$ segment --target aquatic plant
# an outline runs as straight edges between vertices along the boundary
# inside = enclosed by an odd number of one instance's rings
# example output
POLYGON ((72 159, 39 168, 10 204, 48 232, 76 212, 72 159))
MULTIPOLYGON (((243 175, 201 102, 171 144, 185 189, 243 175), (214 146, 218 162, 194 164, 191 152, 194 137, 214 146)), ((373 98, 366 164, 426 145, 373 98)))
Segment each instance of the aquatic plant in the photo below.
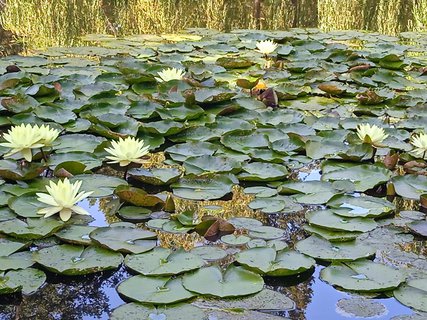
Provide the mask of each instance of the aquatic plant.
POLYGON ((360 139, 361 140, 365 143, 368 143, 374 146, 381 146, 381 142, 388 137, 388 134, 385 134, 384 129, 379 127, 375 125, 365 124, 359 124, 357 127, 357 134, 360 139))
POLYGON ((32 162, 32 153, 31 149, 40 148, 44 146, 42 134, 42 131, 40 131, 38 126, 34 126, 34 127, 29 124, 22 124, 18 126, 14 126, 6 133, 2 136, 7 142, 0 143, 0 145, 12 149, 8 152, 4 156, 8 157, 15 154, 20 152, 27 162, 32 162))
POLYGON ((67 222, 71 217, 72 213, 76 213, 82 215, 90 215, 86 210, 76 205, 77 203, 91 195, 94 191, 85 192, 83 191, 78 193, 82 183, 82 181, 76 181, 75 183, 71 183, 66 177, 64 180, 59 180, 57 184, 52 181, 49 182, 49 186, 45 186, 48 193, 36 193, 37 197, 37 200, 51 206, 37 210, 39 214, 44 214, 45 219, 59 212, 60 219, 67 222))
POLYGON ((119 163, 120 166, 126 166, 133 162, 136 163, 142 163, 145 161, 141 157, 146 156, 151 145, 144 146, 144 141, 142 140, 131 137, 127 137, 126 139, 119 138, 119 141, 111 141, 112 148, 105 148, 105 151, 112 155, 105 157, 108 159, 113 160, 107 163, 119 163))
POLYGON ((413 154, 417 157, 422 159, 426 158, 427 152, 427 134, 425 133, 421 133, 417 135, 413 135, 410 140, 410 142, 415 148, 410 152, 413 154))
POLYGON ((158 75, 159 77, 154 78, 159 82, 167 82, 173 80, 181 80, 183 77, 185 73, 185 71, 181 69, 171 68, 167 68, 158 73, 158 75))

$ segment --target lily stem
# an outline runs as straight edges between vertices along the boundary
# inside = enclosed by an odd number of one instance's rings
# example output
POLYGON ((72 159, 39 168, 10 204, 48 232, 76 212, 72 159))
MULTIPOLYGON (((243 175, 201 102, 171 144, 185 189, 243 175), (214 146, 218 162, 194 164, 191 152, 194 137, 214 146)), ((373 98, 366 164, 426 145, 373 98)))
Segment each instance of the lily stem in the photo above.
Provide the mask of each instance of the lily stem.
POLYGON ((125 181, 127 177, 128 169, 129 169, 127 165, 124 173, 124 179, 125 181))
POLYGON ((373 152, 372 156, 371 161, 374 165, 375 162, 375 157, 377 152, 377 148, 375 147, 373 147, 373 152))
POLYGON ((44 151, 43 152, 43 148, 40 148, 41 153, 43 158, 47 165, 48 160, 46 155, 44 151))

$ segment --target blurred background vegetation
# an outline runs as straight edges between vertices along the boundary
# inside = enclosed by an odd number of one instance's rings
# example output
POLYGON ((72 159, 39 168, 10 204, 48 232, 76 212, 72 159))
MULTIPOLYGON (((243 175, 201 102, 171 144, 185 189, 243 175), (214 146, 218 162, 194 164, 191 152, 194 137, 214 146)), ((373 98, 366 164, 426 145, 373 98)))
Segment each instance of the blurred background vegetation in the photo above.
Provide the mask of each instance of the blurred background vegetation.
POLYGON ((80 44, 79 36, 91 33, 105 33, 117 35, 148 33, 164 33, 177 32, 188 27, 206 27, 224 31, 239 28, 284 29, 292 27, 318 27, 324 30, 339 29, 352 29, 376 31, 387 34, 396 34, 403 31, 413 31, 426 30, 427 20, 427 0, 205 0, 201 1, 191 0, 0 0, 0 38, 11 40, 11 34, 28 48, 35 48, 55 46, 72 46, 80 44), (5 34, 3 30, 9 30, 11 33, 5 34))

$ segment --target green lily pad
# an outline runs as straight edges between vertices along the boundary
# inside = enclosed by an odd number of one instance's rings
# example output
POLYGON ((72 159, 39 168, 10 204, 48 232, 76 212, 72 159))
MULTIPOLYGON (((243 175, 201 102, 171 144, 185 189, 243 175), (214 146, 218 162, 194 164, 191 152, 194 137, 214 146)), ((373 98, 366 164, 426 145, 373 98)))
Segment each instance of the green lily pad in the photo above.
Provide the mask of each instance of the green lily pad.
POLYGON ((282 165, 269 163, 255 162, 250 163, 246 164, 242 167, 243 172, 238 175, 238 179, 244 181, 273 181, 283 179, 288 175, 288 171, 286 167, 282 165))
POLYGON ((311 234, 314 234, 332 242, 341 242, 354 240, 360 235, 364 233, 362 232, 358 232, 340 231, 336 231, 312 225, 304 225, 303 227, 305 231, 306 231, 311 234))
POLYGON ((11 254, 8 256, 0 256, 0 270, 2 271, 13 270, 25 269, 32 266, 34 262, 32 258, 32 253, 28 251, 22 251, 24 252, 19 252, 11 254))
POLYGON ((374 220, 367 218, 353 218, 343 217, 336 214, 331 210, 321 210, 317 211, 306 212, 306 217, 309 223, 312 225, 323 228, 336 231, 363 232, 367 232, 375 229, 378 225, 374 220))
POLYGON ((397 194, 405 198, 419 200, 421 195, 427 193, 427 176, 417 175, 406 175, 402 176, 397 176, 392 178, 392 182, 394 187, 397 194))
POLYGON ((89 236, 90 233, 96 229, 96 227, 83 225, 71 225, 54 234, 55 236, 64 241, 71 244, 84 245, 91 245, 92 241, 89 236))
POLYGON ((89 234, 90 238, 96 243, 111 250, 129 253, 142 253, 153 249, 157 243, 156 239, 157 237, 156 233, 149 231, 135 228, 123 227, 118 226, 116 227, 104 227, 98 228, 89 234))
POLYGON ((385 265, 366 260, 360 260, 358 261, 334 264, 322 270, 320 274, 320 278, 334 286, 338 286, 346 290, 369 292, 378 292, 391 290, 399 286, 403 282, 405 281, 405 277, 402 272, 385 265))
POLYGON ((67 275, 82 275, 112 269, 116 269, 123 262, 123 256, 119 253, 96 247, 86 247, 67 244, 63 244, 41 249, 33 254, 33 259, 48 270, 57 273, 67 275))
POLYGON ((223 298, 226 297, 235 297, 249 295, 261 291, 263 288, 264 282, 261 276, 245 269, 241 267, 236 267, 231 264, 223 274, 219 267, 214 266, 200 269, 192 274, 186 275, 183 278, 183 284, 186 289, 203 295, 210 295, 223 298))
POLYGON ((229 176, 225 175, 210 175, 212 176, 200 177, 196 177, 192 178, 188 177, 181 178, 178 182, 171 185, 174 195, 185 199, 198 200, 213 200, 218 199, 228 194, 232 191, 232 187, 236 181, 229 176))
POLYGON ((355 191, 359 191, 362 192, 372 188, 379 184, 387 182, 391 177, 391 171, 381 167, 373 165, 352 165, 347 166, 341 163, 327 162, 322 165, 323 172, 322 177, 322 181, 333 181, 348 180, 354 183, 355 187, 355 191))
POLYGON ((64 227, 64 223, 53 218, 28 218, 24 221, 17 219, 2 221, 0 223, 0 232, 4 233, 11 236, 18 238, 27 239, 38 239, 46 237, 51 235, 58 231, 64 227))
POLYGON ((122 220, 131 222, 136 223, 146 221, 150 219, 152 211, 148 209, 143 207, 131 206, 125 206, 120 209, 117 214, 122 220))
POLYGON ((285 234, 285 230, 270 226, 257 226, 259 227, 254 227, 250 229, 248 235, 253 238, 255 238, 267 240, 271 240, 280 238, 284 236, 285 234))
POLYGON ((225 235, 221 237, 221 241, 229 245, 236 246, 240 246, 244 245, 250 241, 250 238, 244 235, 237 235, 232 234, 228 235, 225 235))
POLYGON ((160 304, 170 304, 190 299, 196 295, 184 288, 180 277, 172 279, 169 277, 147 277, 142 275, 138 275, 128 279, 119 284, 117 291, 123 296, 134 301, 145 303, 160 304))
POLYGON ((252 218, 240 217, 235 217, 228 220, 228 222, 232 224, 235 227, 239 229, 245 229, 250 230, 257 227, 262 226, 262 222, 258 220, 252 218))
POLYGON ((23 242, 15 241, 11 239, 1 237, 0 240, 0 256, 7 256, 27 246, 27 243, 23 242))
POLYGON ((424 221, 415 221, 407 224, 407 227, 414 233, 419 235, 423 237, 427 237, 427 221, 423 220, 424 221))
POLYGON ((71 182, 78 181, 78 180, 82 181, 81 190, 88 191, 93 191, 91 197, 102 197, 109 196, 113 194, 116 187, 120 185, 124 185, 127 184, 125 180, 113 176, 109 176, 98 174, 84 174, 80 175, 76 175, 70 179, 71 182))
POLYGON ((226 258, 227 256, 228 255, 226 251, 216 246, 200 246, 192 249, 190 252, 201 257, 204 260, 209 262, 214 261, 220 260, 226 258))
POLYGON ((110 316, 110 320, 124 320, 122 319, 133 320, 147 319, 152 320, 178 320, 199 319, 203 319, 205 315, 204 311, 194 306, 187 304, 179 304, 159 306, 156 308, 152 306, 132 302, 132 303, 124 304, 114 310, 113 311, 110 316))
POLYGON ((395 298, 400 302, 405 305, 424 312, 427 312, 427 278, 421 279, 414 279, 408 281, 393 292, 395 298))
POLYGON ((47 205, 37 200, 37 196, 33 194, 26 194, 18 196, 9 199, 8 204, 11 209, 17 214, 22 217, 29 218, 39 218, 42 216, 36 212, 47 205))
POLYGON ((258 247, 243 251, 237 254, 236 259, 237 262, 245 267, 262 275, 277 276, 287 276, 301 273, 312 268, 315 264, 315 260, 295 251, 285 250, 277 252, 275 249, 266 247, 258 247))
POLYGON ((241 164, 237 160, 223 156, 219 156, 204 155, 200 156, 194 157, 189 157, 184 161, 185 172, 188 174, 194 174, 198 175, 206 173, 226 173, 230 172, 232 173, 236 173, 240 171, 241 164))
POLYGON ((167 154, 174 160, 183 162, 190 157, 194 157, 206 155, 212 155, 219 147, 209 142, 193 141, 181 144, 177 144, 166 149, 165 152, 167 154))
POLYGON ((369 196, 365 196, 357 197, 345 195, 340 195, 332 198, 327 204, 332 210, 335 214, 346 217, 378 217, 389 214, 395 209, 395 205, 389 201, 379 198, 369 196))
POLYGON ((147 276, 164 276, 173 275, 197 269, 204 265, 203 259, 197 255, 181 250, 173 252, 169 249, 161 248, 160 247, 148 252, 136 255, 128 255, 125 260, 125 265, 135 271, 147 276))
POLYGON ((128 175, 133 178, 144 183, 152 185, 168 185, 172 183, 177 181, 182 174, 182 171, 176 168, 153 168, 149 169, 135 168, 128 171, 128 175))
POLYGON ((306 239, 296 243, 295 248, 300 252, 316 259, 331 261, 351 261, 362 258, 367 258, 375 255, 376 249, 372 247, 362 244, 357 241, 350 241, 337 243, 337 242, 332 243, 327 240, 314 235, 312 235, 306 239))
POLYGON ((301 182, 287 181, 278 186, 277 191, 281 194, 289 195, 293 195, 293 197, 298 203, 309 204, 324 204, 335 195, 339 192, 331 183, 322 181, 305 181, 301 182))
POLYGON ((12 288, 19 287, 22 292, 27 295, 34 293, 44 284, 46 280, 46 276, 44 272, 40 270, 31 268, 19 270, 14 270, 7 272, 4 276, 0 276, 0 295, 3 290, 1 283, 5 280, 5 285, 12 288))

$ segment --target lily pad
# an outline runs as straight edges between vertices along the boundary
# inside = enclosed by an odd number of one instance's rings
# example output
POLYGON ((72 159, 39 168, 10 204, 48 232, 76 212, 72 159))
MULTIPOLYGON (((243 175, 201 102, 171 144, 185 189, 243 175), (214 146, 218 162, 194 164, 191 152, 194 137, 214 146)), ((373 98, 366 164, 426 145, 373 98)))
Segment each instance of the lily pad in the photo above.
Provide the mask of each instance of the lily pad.
POLYGON ((15 241, 11 239, 5 238, 0 237, 0 256, 7 256, 23 248, 28 244, 24 242, 15 241))
POLYGON ((140 222, 147 221, 150 219, 152 211, 147 208, 134 206, 125 206, 120 209, 117 214, 122 220, 131 222, 136 223, 140 222))
POLYGON ((356 240, 357 241, 351 241, 336 243, 337 242, 332 243, 327 240, 314 235, 312 235, 306 239, 296 243, 295 248, 300 252, 316 259, 331 261, 351 261, 362 258, 366 258, 374 256, 376 252, 375 248, 362 244, 356 240))
POLYGON ((221 198, 231 192, 232 186, 237 182, 229 176, 225 175, 211 175, 213 176, 201 177, 196 177, 192 178, 188 177, 181 178, 178 182, 171 185, 173 192, 175 196, 187 199, 196 200, 213 200, 221 198))
POLYGON ((116 269, 123 262, 123 256, 119 253, 96 247, 86 247, 67 244, 57 245, 36 251, 33 256, 34 261, 38 263, 50 271, 61 274, 68 275, 82 275, 112 269, 116 269))
POLYGON ((25 251, 21 252, 19 252, 11 254, 8 256, 0 256, 0 270, 2 271, 13 270, 25 269, 32 266, 34 263, 31 252, 25 251))
POLYGON ((186 275, 183 278, 183 284, 186 289, 203 295, 210 295, 223 298, 226 297, 235 297, 249 295, 261 291, 263 288, 264 282, 261 276, 245 269, 241 267, 236 267, 231 264, 223 274, 219 267, 214 266, 200 269, 192 274, 186 275))
POLYGON ((98 228, 89 234, 90 238, 96 243, 111 250, 129 253, 142 253, 153 249, 157 243, 156 239, 157 237, 156 233, 150 231, 122 226, 115 227, 104 227, 98 228))
POLYGON ((158 247, 151 251, 142 254, 134 255, 128 255, 125 260, 125 265, 135 271, 147 276, 170 276, 197 269, 204 265, 203 259, 197 255, 181 250, 174 252, 172 250, 158 247))
POLYGON ((28 218, 24 221, 17 219, 2 221, 0 223, 0 232, 4 233, 11 236, 18 238, 27 239, 38 239, 46 237, 53 234, 57 231, 64 227, 64 223, 53 218, 28 218))
POLYGON ((55 232, 55 236, 64 241, 71 244, 86 245, 91 245, 92 241, 89 236, 90 233, 96 229, 96 227, 83 225, 71 225, 66 228, 56 233, 55 232))
POLYGON ((250 229, 248 235, 253 238, 255 238, 267 240, 271 240, 280 238, 284 236, 285 234, 285 230, 278 228, 270 226, 257 226, 259 227, 254 227, 250 229))
POLYGON ((336 231, 363 232, 367 232, 375 229, 379 225, 371 219, 365 218, 349 218, 340 216, 336 214, 331 210, 320 210, 318 211, 312 211, 306 213, 306 217, 309 223, 312 225, 323 228, 336 231))
POLYGON ((199 319, 203 319, 205 315, 204 311, 194 306, 187 304, 175 304, 156 307, 133 302, 126 304, 120 306, 113 311, 110 316, 110 320, 121 320, 125 319, 130 320, 138 320, 142 319, 157 320, 178 320, 199 319))
POLYGON ((11 209, 17 214, 22 217, 29 218, 38 218, 43 217, 37 213, 38 210, 47 206, 43 203, 37 200, 37 196, 33 194, 25 194, 18 196, 9 199, 8 204, 11 209))
POLYGON ((204 260, 209 262, 224 259, 228 255, 226 251, 216 246, 199 246, 201 247, 196 247, 191 250, 190 252, 201 257, 204 260))
POLYGON ((403 176, 397 176, 392 178, 393 185, 397 194, 405 198, 419 200, 421 195, 427 193, 427 176, 417 175, 405 175, 403 176))
POLYGON ((266 247, 257 247, 238 253, 236 257, 236 261, 247 268, 263 275, 274 276, 287 276, 300 273, 310 269, 315 265, 315 260, 295 251, 285 250, 277 252, 275 249, 266 247))
POLYGON ((142 275, 138 275, 128 279, 119 284, 117 291, 123 296, 134 301, 145 303, 160 304, 170 304, 190 299, 196 295, 184 288, 180 277, 172 279, 169 277, 147 277, 142 275))
POLYGON ((405 305, 421 311, 427 312, 427 277, 422 279, 415 279, 407 281, 407 282, 393 292, 395 298, 400 302, 405 305))
MULTIPOLYGON (((46 276, 44 272, 40 270, 31 268, 19 270, 13 270, 8 272, 2 277, 0 277, 0 284, 4 278, 6 281, 6 286, 13 287, 20 287, 22 292, 27 295, 34 293, 44 284, 46 280, 46 276)), ((2 285, 0 285, 0 294, 2 290, 2 285)))
POLYGON ((360 260, 358 261, 334 264, 322 270, 320 274, 321 279, 335 286, 341 287, 346 290, 369 292, 380 292, 394 289, 406 280, 402 272, 385 265, 366 260, 360 260))
POLYGON ((345 195, 341 195, 335 197, 328 201, 327 205, 332 208, 332 210, 335 214, 346 217, 372 217, 370 218, 379 217, 389 214, 395 209, 395 205, 389 201, 379 198, 369 196, 365 196, 357 197, 345 195))
POLYGON ((182 171, 176 168, 153 168, 149 169, 135 168, 128 171, 128 175, 133 178, 144 183, 157 186, 164 185, 168 185, 172 183, 177 181, 182 174, 182 171))
POLYGON ((245 164, 242 168, 243 172, 238 175, 238 179, 244 181, 274 181, 278 180, 283 179, 288 175, 288 171, 286 167, 282 165, 277 164, 256 162, 251 162, 253 163, 245 164))

